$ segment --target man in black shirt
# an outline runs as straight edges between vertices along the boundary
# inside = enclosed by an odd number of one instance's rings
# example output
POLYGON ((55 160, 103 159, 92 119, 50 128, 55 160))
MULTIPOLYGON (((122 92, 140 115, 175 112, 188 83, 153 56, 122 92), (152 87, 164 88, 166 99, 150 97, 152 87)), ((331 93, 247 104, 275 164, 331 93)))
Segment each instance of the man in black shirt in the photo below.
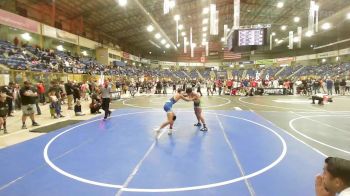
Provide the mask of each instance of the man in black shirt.
POLYGON ((72 81, 68 81, 64 86, 65 86, 66 94, 67 94, 68 104, 68 110, 73 110, 73 86, 72 81))
POLYGON ((32 122, 32 126, 39 126, 39 125, 36 121, 35 123, 34 114, 34 109, 36 106, 36 100, 38 96, 38 95, 35 88, 34 89, 29 81, 25 81, 24 83, 24 87, 20 89, 20 93, 22 105, 22 113, 23 111, 22 120, 22 129, 26 129, 27 128, 25 123, 26 123, 27 116, 29 116, 32 122))

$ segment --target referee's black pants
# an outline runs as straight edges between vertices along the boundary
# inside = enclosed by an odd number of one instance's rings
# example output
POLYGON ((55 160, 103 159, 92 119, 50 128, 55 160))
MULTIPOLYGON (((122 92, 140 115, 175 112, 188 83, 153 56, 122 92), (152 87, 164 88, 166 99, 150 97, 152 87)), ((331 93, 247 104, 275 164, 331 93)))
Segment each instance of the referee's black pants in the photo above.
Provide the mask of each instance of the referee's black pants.
POLYGON ((110 113, 109 108, 110 102, 110 98, 103 98, 102 101, 102 108, 105 112, 105 114, 104 118, 108 118, 107 117, 109 114, 110 113))

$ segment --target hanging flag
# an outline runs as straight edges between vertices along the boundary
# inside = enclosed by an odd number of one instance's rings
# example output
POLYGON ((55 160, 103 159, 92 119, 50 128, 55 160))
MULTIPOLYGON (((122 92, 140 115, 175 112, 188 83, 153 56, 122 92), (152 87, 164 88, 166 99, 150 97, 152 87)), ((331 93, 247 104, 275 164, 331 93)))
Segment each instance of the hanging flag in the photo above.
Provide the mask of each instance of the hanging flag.
POLYGON ((289 34, 289 46, 288 47, 291 51, 293 48, 294 43, 293 45, 294 38, 294 34, 293 31, 290 31, 289 34))
POLYGON ((314 32, 314 27, 315 11, 315 1, 313 0, 311 0, 310 3, 309 15, 308 20, 308 31, 310 32, 314 32))
POLYGON ((298 48, 301 48, 302 36, 302 27, 298 27, 297 32, 298 30, 298 48))
POLYGON ((234 22, 233 27, 234 29, 238 29, 240 25, 240 0, 234 0, 234 8, 233 19, 234 17, 233 22, 234 22))
POLYGON ((218 11, 216 9, 216 4, 210 4, 210 35, 218 35, 218 11))

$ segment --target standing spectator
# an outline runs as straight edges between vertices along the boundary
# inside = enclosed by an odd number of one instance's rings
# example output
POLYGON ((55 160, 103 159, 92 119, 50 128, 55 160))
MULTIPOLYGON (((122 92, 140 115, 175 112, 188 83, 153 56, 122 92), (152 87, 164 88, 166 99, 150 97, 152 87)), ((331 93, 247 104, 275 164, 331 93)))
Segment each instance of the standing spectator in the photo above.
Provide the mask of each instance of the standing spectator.
POLYGON ((109 109, 111 94, 111 87, 107 81, 105 81, 105 82, 102 88, 101 87, 102 104, 102 108, 105 112, 104 119, 105 121, 106 119, 108 118, 106 117, 111 115, 111 111, 109 109))
POLYGON ((335 93, 336 94, 340 94, 340 89, 339 91, 340 87, 340 83, 339 79, 336 79, 334 83, 335 93))
POLYGON ((347 93, 348 95, 350 92, 350 79, 347 79, 346 82, 346 86, 345 90, 347 93))
POLYGON ((80 88, 78 83, 74 82, 73 87, 73 95, 74 103, 76 103, 76 100, 80 100, 80 88))
POLYGON ((345 79, 342 79, 342 80, 339 85, 340 85, 340 93, 341 95, 345 95, 346 83, 345 79))
POLYGON ((328 80, 327 78, 326 84, 328 95, 332 95, 333 85, 333 81, 330 77, 328 80))
POLYGON ((28 116, 29 116, 32 122, 32 126, 39 126, 39 125, 36 121, 35 123, 34 114, 34 108, 36 107, 35 103, 38 96, 35 87, 34 89, 29 81, 25 81, 24 83, 24 87, 20 89, 20 94, 22 102, 22 113, 23 111, 22 120, 22 129, 26 129, 26 120, 28 116))
POLYGON ((39 102, 43 104, 44 106, 45 102, 45 87, 43 83, 43 81, 39 81, 37 84, 37 90, 39 97, 39 102))
POLYGON ((14 38, 14 44, 16 47, 16 49, 19 44, 19 40, 17 36, 14 38))
POLYGON ((6 95, 6 100, 8 107, 8 112, 7 116, 9 117, 13 117, 12 113, 13 111, 13 102, 14 90, 15 84, 13 82, 9 82, 9 85, 4 87, 2 90, 7 96, 6 95))
POLYGON ((65 84, 65 89, 67 96, 68 106, 68 110, 73 110, 73 86, 71 81, 70 80, 66 83, 65 84))
POLYGON ((6 118, 8 111, 7 112, 8 108, 6 99, 7 95, 5 93, 1 93, 0 91, 0 129, 3 125, 4 130, 4 134, 7 134, 6 123, 6 118))

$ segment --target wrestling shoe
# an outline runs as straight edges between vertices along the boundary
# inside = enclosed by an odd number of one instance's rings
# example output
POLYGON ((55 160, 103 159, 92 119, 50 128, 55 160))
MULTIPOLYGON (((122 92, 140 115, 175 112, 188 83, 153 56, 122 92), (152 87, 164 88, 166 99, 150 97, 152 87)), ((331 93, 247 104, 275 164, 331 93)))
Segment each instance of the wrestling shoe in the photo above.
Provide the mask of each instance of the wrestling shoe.
POLYGON ((204 127, 199 130, 205 132, 208 131, 207 127, 204 127))
POLYGON ((199 127, 202 126, 201 123, 197 123, 193 125, 199 127))

